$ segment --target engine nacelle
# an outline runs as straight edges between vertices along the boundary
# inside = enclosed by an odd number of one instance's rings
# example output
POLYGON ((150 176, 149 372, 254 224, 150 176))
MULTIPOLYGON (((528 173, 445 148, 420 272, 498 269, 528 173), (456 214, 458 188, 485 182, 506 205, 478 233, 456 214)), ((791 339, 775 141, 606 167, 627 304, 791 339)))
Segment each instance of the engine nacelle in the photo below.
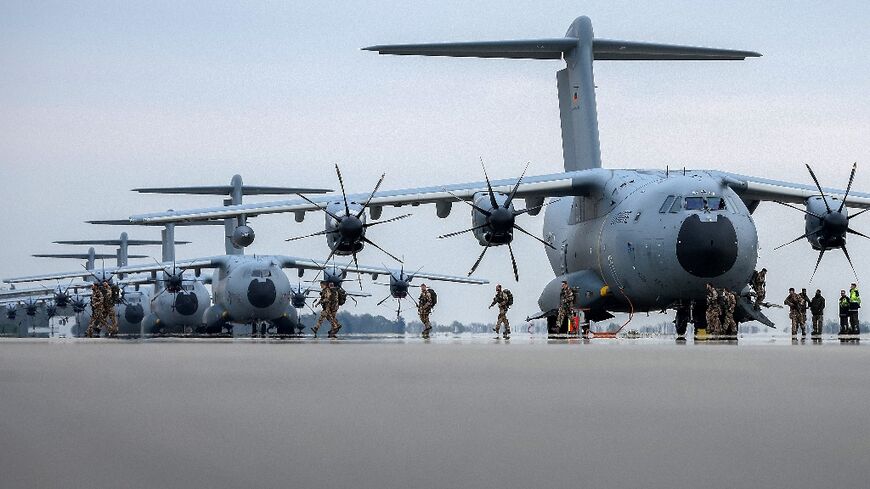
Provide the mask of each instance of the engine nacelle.
POLYGON ((13 304, 7 304, 5 308, 6 310, 6 315, 7 319, 12 320, 16 319, 17 315, 17 309, 15 305, 13 304))
POLYGON ((407 297, 410 285, 410 279, 402 273, 398 275, 394 274, 390 274, 390 281, 389 285, 390 289, 390 293, 393 298, 402 299, 407 297))
POLYGON ((813 249, 818 251, 835 249, 841 247, 845 244, 849 221, 847 208, 843 207, 842 211, 839 210, 841 202, 839 198, 814 196, 807 199, 806 203, 805 228, 807 238, 813 249))
POLYGON ((244 248, 252 244, 255 239, 255 234, 252 228, 246 225, 236 226, 231 237, 232 244, 238 248, 244 248))
POLYGON ((215 304, 208 308, 203 315, 203 324, 206 328, 206 332, 210 334, 220 333, 222 329, 228 322, 228 315, 226 309, 221 304, 215 304))
POLYGON ((495 192, 493 196, 498 207, 493 207, 489 192, 479 192, 473 195, 472 203, 478 208, 487 211, 488 216, 477 209, 471 210, 473 233, 481 246, 496 246, 508 244, 513 241, 513 228, 515 220, 513 202, 504 208, 504 204, 509 196, 495 192))
POLYGON ((358 218, 357 216, 363 208, 360 204, 352 203, 347 204, 351 213, 346 212, 343 202, 332 202, 327 207, 328 212, 339 219, 338 220, 325 213, 325 230, 328 247, 338 255, 349 255, 360 252, 364 246, 363 239, 365 235, 366 214, 362 213, 358 218))

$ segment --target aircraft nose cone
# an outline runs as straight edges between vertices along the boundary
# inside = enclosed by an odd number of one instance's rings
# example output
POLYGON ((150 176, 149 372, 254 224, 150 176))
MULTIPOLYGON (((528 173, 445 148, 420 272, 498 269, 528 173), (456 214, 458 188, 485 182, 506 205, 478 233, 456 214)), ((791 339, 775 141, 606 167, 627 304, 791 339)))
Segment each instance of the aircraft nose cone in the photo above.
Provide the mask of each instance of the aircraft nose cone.
POLYGON ((128 305, 125 310, 124 316, 126 321, 130 323, 135 324, 141 322, 144 318, 144 308, 140 305, 128 305))
POLYGON ((180 293, 176 295, 175 302, 175 310, 180 314, 186 316, 190 316, 196 313, 198 309, 198 300, 195 293, 180 293))
POLYGON ((263 281, 252 280, 250 284, 249 284, 247 296, 250 304, 257 308, 266 308, 270 306, 275 302, 277 295, 275 286, 271 279, 267 279, 263 281))
POLYGON ((731 269, 736 261, 738 252, 736 231, 730 219, 720 214, 714 222, 702 222, 697 214, 687 218, 683 223, 679 232, 676 248, 679 263, 686 271, 695 276, 705 278, 716 277, 725 273, 731 269))

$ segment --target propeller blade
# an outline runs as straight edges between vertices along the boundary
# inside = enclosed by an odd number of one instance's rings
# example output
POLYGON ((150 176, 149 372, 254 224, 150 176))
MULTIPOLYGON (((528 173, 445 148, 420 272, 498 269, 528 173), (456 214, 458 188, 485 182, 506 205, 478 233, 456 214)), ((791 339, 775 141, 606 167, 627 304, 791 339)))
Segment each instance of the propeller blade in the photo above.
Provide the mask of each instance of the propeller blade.
POLYGON ((496 200, 488 175, 486 171, 484 163, 481 156, 480 161, 482 166, 486 181, 490 200, 491 205, 493 209, 497 208, 499 207, 496 200))
POLYGON ((356 215, 357 218, 360 218, 368 206, 370 202, 381 185, 385 177, 385 174, 382 174, 374 189, 368 198, 365 202, 360 210, 356 215))
POLYGON ((854 218, 870 210, 870 208, 866 208, 858 212, 853 215, 849 216, 849 220, 850 219, 854 218))
POLYGON ((409 299, 410 299, 415 306, 415 307, 419 308, 419 306, 418 302, 414 299, 412 295, 409 294, 407 297, 409 299))
POLYGON ((406 215, 401 215, 387 220, 371 222, 364 224, 363 227, 366 228, 373 226, 387 223, 403 219, 411 216, 413 214, 404 214, 406 215))
POLYGON ((854 230, 850 228, 847 228, 847 233, 853 234, 864 237, 870 239, 870 236, 864 234, 860 232, 854 230))
MULTIPOLYGON (((333 258, 335 254, 336 250, 333 249, 328 256, 324 262, 324 264, 317 273, 312 281, 312 283, 317 282, 319 277, 321 273, 323 273, 325 269, 328 265, 329 264, 329 260, 333 258)), ((313 260, 311 261, 314 261, 316 265, 318 263, 317 262, 313 260)))
POLYGON ((339 168, 337 164, 335 166, 340 185, 342 193, 344 203, 347 216, 351 215, 350 212, 349 207, 342 176, 339 168))
POLYGON ((324 207, 322 207, 317 203, 313 201, 309 198, 303 194, 296 193, 296 195, 325 213, 337 221, 342 220, 340 218, 328 210, 324 207))
POLYGON ((856 161, 853 165, 850 176, 846 191, 842 199, 838 212, 841 212, 844 206, 845 206, 846 200, 850 192, 851 187, 853 182, 857 167, 856 161))
POLYGON ((546 246, 547 246, 555 250, 557 249, 551 244, 527 231, 521 227, 515 224, 513 225, 514 229, 518 230, 523 233, 535 239, 546 246))
POLYGON ((792 205, 790 204, 779 201, 771 201, 773 202, 781 205, 798 211, 816 218, 821 219, 823 217, 816 214, 792 205))
POLYGON ((808 232, 794 239, 775 248, 773 250, 777 250, 783 247, 798 241, 816 233, 822 229, 821 227, 809 232, 808 232))
POLYGON ((468 276, 470 276, 474 273, 481 262, 485 254, 488 250, 490 247, 490 245, 488 241, 486 245, 484 248, 468 274, 468 276))
POLYGON ((843 251, 852 269, 854 276, 855 274, 856 282, 858 279, 857 273, 856 271, 850 256, 845 245, 844 244, 841 248, 843 251))
POLYGON ((392 298, 392 296, 391 294, 387 296, 379 302, 378 301, 377 306, 380 306, 385 302, 391 298, 392 298))
POLYGON ((463 202, 471 207, 475 210, 488 217, 491 215, 491 212, 479 207, 474 204, 459 197, 454 193, 445 189, 443 190, 452 196, 457 200, 463 202))
POLYGON ((307 235, 289 238, 285 239, 285 242, 288 242, 302 239, 321 235, 329 234, 334 232, 335 231, 328 230, 325 230, 307 235))
POLYGON ((487 226, 487 224, 483 224, 464 230, 450 233, 438 236, 438 239, 442 239, 459 235, 479 229, 483 228, 487 226))
POLYGON ((818 257, 815 267, 811 276, 810 283, 811 284, 815 274, 817 271, 821 261, 824 255, 825 251, 826 250, 822 249, 818 257))
POLYGON ((517 282, 519 281, 518 270, 518 269, 515 257, 512 249, 512 245, 509 241, 508 246, 508 247, 510 254, 510 256, 512 263, 514 275, 517 282))
POLYGON ((558 198, 540 205, 514 212, 514 217, 524 214, 537 210, 561 200, 562 199, 558 198))
MULTIPOLYGON (((352 255, 354 264, 357 269, 359 268, 358 260, 357 259, 357 253, 353 253, 352 255)), ((363 290, 361 276, 363 275, 359 273, 357 273, 358 282, 359 284, 360 290, 363 290)))
POLYGON ((504 208, 508 208, 514 198, 524 176, 531 162, 527 162, 526 166, 517 181, 514 187, 508 197, 503 206, 504 208))
POLYGON ((816 176, 810 166, 807 163, 806 166, 822 197, 825 204, 826 208, 830 214, 831 210, 823 191, 816 176))
POLYGON ((399 258, 385 250, 369 239, 364 236, 361 239, 362 242, 369 244, 379 250, 386 254, 395 260, 400 263, 404 263, 399 258))

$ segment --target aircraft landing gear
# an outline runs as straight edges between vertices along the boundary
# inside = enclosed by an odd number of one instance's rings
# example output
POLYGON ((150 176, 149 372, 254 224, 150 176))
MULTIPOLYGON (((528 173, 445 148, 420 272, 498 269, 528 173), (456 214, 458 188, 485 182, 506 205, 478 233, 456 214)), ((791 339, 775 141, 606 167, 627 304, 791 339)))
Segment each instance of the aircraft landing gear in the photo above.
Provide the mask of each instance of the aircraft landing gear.
POLYGON ((676 315, 674 321, 677 339, 684 339, 687 331, 690 317, 690 308, 684 305, 676 306, 676 315))

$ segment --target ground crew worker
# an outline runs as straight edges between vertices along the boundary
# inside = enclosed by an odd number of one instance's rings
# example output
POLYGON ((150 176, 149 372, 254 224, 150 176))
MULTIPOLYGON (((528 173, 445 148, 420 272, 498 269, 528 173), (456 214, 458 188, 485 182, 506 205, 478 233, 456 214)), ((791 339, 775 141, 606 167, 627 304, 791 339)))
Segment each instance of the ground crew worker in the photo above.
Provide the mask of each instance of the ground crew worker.
POLYGON ((849 334, 849 323, 850 301, 848 296, 845 290, 841 290, 840 297, 838 301, 839 310, 840 326, 839 335, 849 334))
POLYGON ((118 332, 118 320, 117 315, 115 312, 115 306, 119 301, 120 290, 116 285, 112 284, 108 281, 103 282, 103 307, 104 321, 107 328, 107 332, 110 337, 115 337, 118 332))
POLYGON ((807 293, 806 288, 802 288, 800 295, 803 300, 803 304, 802 315, 801 319, 802 331, 806 331, 806 326, 808 314, 807 313, 810 306, 810 302, 811 300, 807 293))
POLYGON ((99 338, 104 320, 103 311, 103 296, 102 288, 97 283, 93 283, 91 289, 91 297, 90 301, 91 309, 91 316, 86 333, 87 337, 91 338, 95 336, 99 338))
POLYGON ((722 289, 721 294, 724 299, 723 322, 722 326, 723 328, 723 333, 730 336, 737 336, 737 324, 734 318, 735 311, 737 302, 736 295, 732 292, 726 289, 722 289))
POLYGON ((434 306, 433 302, 433 297, 426 284, 421 284, 420 288, 421 290, 418 300, 418 313, 420 320, 423 325, 422 336, 424 339, 428 339, 432 328, 430 322, 429 317, 434 306))
POLYGON ((849 292, 849 301, 850 305, 849 310, 849 318, 850 330, 852 334, 860 334, 859 325, 859 310, 861 301, 858 289, 856 284, 852 282, 849 292))
POLYGON ((800 328, 804 336, 805 334, 805 325, 801 322, 802 316, 804 313, 804 301, 800 294, 796 293, 794 288, 789 288, 789 294, 784 301, 784 305, 789 306, 789 317, 791 320, 791 333, 793 337, 796 337, 798 328, 800 328))
POLYGON ((563 280, 561 286, 559 304, 559 310, 557 320, 557 324, 560 332, 565 320, 572 320, 574 307, 575 297, 574 291, 570 288, 567 281, 563 280))
POLYGON ((331 304, 333 292, 327 285, 326 281, 320 283, 321 287, 320 296, 314 303, 315 308, 319 304, 321 307, 321 312, 316 322, 315 326, 311 328, 314 335, 316 337, 321 324, 325 320, 329 321, 334 326, 335 319, 331 317, 331 304))
POLYGON ((760 270, 753 273, 750 285, 756 293, 756 298, 754 304, 754 308, 758 311, 765 298, 766 294, 765 286, 766 288, 766 275, 767 271, 765 267, 760 270))
POLYGON ((328 287, 330 291, 330 314, 329 318, 332 326, 328 333, 328 337, 335 337, 342 326, 338 321, 337 316, 341 303, 340 298, 343 291, 338 290, 333 282, 329 282, 328 287))
POLYGON ((809 303, 810 311, 812 315, 812 336, 817 337, 822 336, 823 320, 823 315, 825 307, 825 300, 819 288, 809 303))
POLYGON ((721 333, 720 319, 722 315, 722 310, 719 301, 719 292, 709 283, 705 285, 707 289, 706 302, 707 307, 706 312, 706 318, 707 326, 706 331, 708 336, 715 336, 721 333))
POLYGON ((489 307, 490 308, 497 304, 499 309, 499 314, 493 331, 498 335, 501 325, 504 325, 504 338, 508 338, 510 334, 510 327, 508 319, 506 315, 509 308, 512 304, 512 295, 510 291, 502 288, 501 284, 496 285, 496 293, 489 307))

